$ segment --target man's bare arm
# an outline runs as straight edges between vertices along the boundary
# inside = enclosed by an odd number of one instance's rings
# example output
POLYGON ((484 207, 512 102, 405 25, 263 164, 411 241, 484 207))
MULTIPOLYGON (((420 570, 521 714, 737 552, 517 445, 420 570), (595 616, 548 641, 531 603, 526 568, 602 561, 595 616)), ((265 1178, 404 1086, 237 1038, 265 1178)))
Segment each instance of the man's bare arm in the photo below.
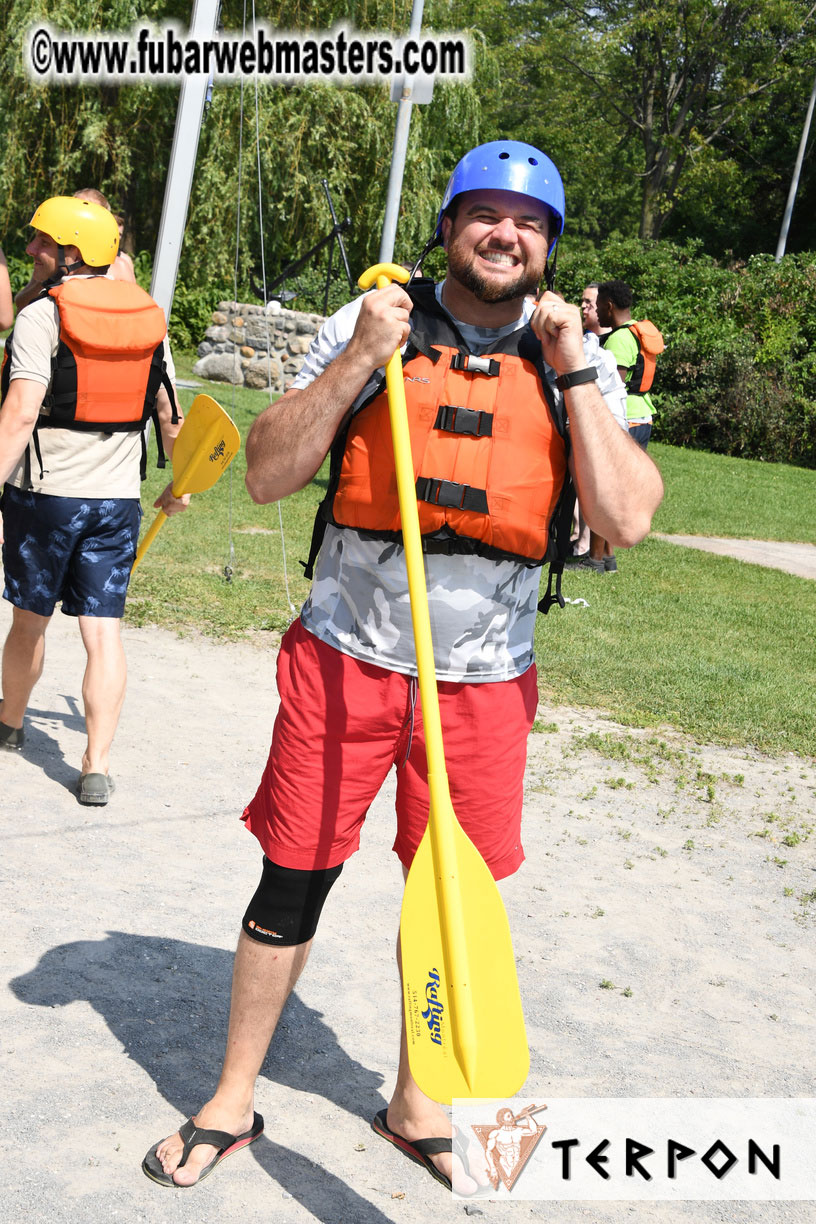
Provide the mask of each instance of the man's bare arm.
POLYGON ((47 388, 40 382, 22 378, 12 380, 0 413, 0 486, 7 480, 17 465, 32 435, 47 388))
POLYGON ((4 253, 0 247, 0 330, 4 330, 12 326, 14 319, 13 306, 7 261, 4 253))
MULTIPOLYGON (((178 421, 174 425, 172 420, 173 410, 169 395, 164 386, 161 386, 157 395, 156 406, 164 449, 168 459, 172 459, 174 444, 183 423, 183 415, 178 404, 178 421)), ((178 499, 172 494, 172 480, 165 488, 154 503, 154 507, 162 509, 167 516, 186 510, 191 496, 187 493, 178 499)), ((177 395, 174 386, 173 393, 177 404, 177 395)))
POLYGON ((407 339, 410 331, 410 299, 397 284, 367 294, 363 300, 353 335, 347 346, 315 381, 302 390, 290 390, 257 418, 248 436, 245 450, 247 463, 246 485, 252 499, 260 505, 273 502, 304 487, 318 471, 355 399, 371 377, 407 339))
POLYGON ((172 459, 174 443, 181 429, 184 418, 178 399, 175 387, 173 389, 173 395, 177 407, 178 419, 174 425, 172 418, 173 414, 173 405, 166 389, 163 384, 159 389, 156 399, 156 406, 164 449, 168 458, 172 459))
POLYGON ((663 486, 659 471, 651 459, 618 424, 594 385, 586 384, 565 391, 570 428, 571 447, 570 466, 579 500, 587 522, 594 531, 615 546, 630 547, 642 540, 650 529, 652 517, 663 497, 663 486))
MULTIPOLYGON (((622 430, 594 382, 579 385, 564 392, 570 430, 571 448, 570 467, 584 515, 591 529, 615 546, 630 547, 639 542, 649 532, 652 517, 662 498, 663 486, 659 471, 646 453, 622 430)), ((532 319, 532 326, 541 340, 545 360, 560 375, 584 368, 586 361, 583 350, 581 317, 579 310, 551 294, 543 294, 532 319)))

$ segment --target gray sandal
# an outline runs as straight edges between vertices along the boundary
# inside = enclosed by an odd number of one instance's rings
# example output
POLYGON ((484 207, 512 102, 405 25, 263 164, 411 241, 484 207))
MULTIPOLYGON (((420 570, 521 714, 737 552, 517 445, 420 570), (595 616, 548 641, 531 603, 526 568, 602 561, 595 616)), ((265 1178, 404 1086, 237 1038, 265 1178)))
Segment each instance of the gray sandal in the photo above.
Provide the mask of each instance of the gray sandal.
POLYGON ((80 775, 77 792, 80 803, 90 806, 101 806, 107 804, 110 796, 115 791, 115 785, 112 775, 99 773, 89 773, 80 775))
POLYGON ((18 751, 22 749, 25 741, 25 736, 23 728, 14 728, 0 721, 0 749, 8 751, 18 751))

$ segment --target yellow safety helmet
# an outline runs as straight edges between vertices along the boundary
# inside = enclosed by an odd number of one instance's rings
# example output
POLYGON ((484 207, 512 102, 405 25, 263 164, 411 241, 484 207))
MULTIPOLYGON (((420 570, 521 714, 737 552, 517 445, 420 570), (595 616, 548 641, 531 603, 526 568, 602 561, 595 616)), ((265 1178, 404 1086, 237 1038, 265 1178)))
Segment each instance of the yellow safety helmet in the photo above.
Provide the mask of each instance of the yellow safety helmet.
POLYGON ((74 197, 57 196, 44 201, 36 210, 30 222, 32 227, 48 235, 60 246, 75 245, 79 250, 84 264, 91 267, 101 267, 111 264, 117 255, 119 243, 118 225, 112 213, 100 205, 74 197))

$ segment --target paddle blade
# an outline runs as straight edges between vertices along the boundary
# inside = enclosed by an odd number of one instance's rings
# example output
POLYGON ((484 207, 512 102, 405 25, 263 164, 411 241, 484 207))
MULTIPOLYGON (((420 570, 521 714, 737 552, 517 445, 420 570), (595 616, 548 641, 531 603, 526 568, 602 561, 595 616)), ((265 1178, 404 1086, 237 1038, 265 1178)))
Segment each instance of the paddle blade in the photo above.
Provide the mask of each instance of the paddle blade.
MULTIPOLYGON (((229 416, 213 398, 203 393, 195 397, 186 415, 173 447, 173 493, 176 497, 205 491, 213 486, 230 464, 240 448, 240 436, 236 426, 229 416)), ((160 510, 140 543, 131 573, 135 572, 166 520, 164 513, 160 510)))
POLYGON ((175 496, 202 492, 212 487, 227 468, 240 448, 240 437, 236 426, 224 409, 210 395, 198 394, 187 413, 173 447, 173 492, 175 496))
POLYGON ((427 829, 407 876, 400 925, 404 1001, 410 1070, 419 1087, 431 1098, 448 1104, 454 1097, 512 1097, 522 1086, 529 1070, 529 1054, 508 919, 496 883, 477 849, 462 830, 451 809, 449 826, 455 863, 442 872, 435 868, 431 828, 427 829))

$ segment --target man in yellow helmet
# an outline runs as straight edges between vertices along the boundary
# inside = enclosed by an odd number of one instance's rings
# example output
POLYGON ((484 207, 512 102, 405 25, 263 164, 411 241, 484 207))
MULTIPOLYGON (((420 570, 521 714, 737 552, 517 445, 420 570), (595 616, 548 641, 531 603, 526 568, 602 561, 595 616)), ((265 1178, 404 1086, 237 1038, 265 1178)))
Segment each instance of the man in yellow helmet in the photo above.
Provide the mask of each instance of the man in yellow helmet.
MULTIPOLYGON (((27 249, 42 293, 21 311, 7 344, 0 382, 0 484, 4 483, 3 502, 5 598, 13 604, 12 626, 3 649, 0 709, 0 750, 20 750, 24 743, 23 717, 32 691, 43 669, 45 631, 58 601, 66 614, 77 617, 88 660, 82 685, 88 741, 82 760, 77 796, 83 804, 104 805, 114 787, 107 762, 125 692, 126 666, 119 630, 141 517, 139 486, 145 470, 145 421, 155 419, 162 463, 162 440, 169 454, 180 425, 171 380, 174 374, 163 312, 138 285, 113 282, 106 274, 118 250, 118 227, 112 214, 98 204, 73 197, 55 197, 42 203, 30 221, 35 233, 27 249)), ((188 499, 176 500, 170 483, 157 502, 169 515, 183 509, 188 499)))

